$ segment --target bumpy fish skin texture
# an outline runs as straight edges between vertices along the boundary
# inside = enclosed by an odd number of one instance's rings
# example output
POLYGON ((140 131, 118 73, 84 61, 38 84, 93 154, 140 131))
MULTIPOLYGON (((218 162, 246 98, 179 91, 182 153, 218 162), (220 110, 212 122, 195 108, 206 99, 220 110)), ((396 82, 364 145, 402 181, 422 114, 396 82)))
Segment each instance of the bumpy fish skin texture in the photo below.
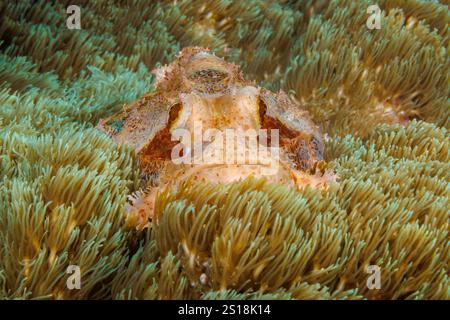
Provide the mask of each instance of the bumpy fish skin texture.
MULTIPOLYGON (((130 218, 136 226, 142 227, 154 214, 155 196, 158 188, 175 185, 187 180, 226 183, 244 179, 250 176, 265 176, 270 182, 279 183, 299 188, 308 185, 319 188, 325 188, 335 178, 332 172, 326 169, 323 162, 324 148, 320 132, 305 111, 284 92, 274 93, 245 80, 238 66, 227 62, 203 48, 191 47, 182 50, 173 63, 152 71, 156 76, 156 89, 154 93, 147 94, 135 102, 125 106, 123 111, 99 122, 98 128, 111 136, 116 142, 129 144, 134 148, 143 172, 154 178, 152 182, 157 185, 151 192, 132 199, 133 205, 129 208, 130 218), (276 157, 270 153, 264 155, 263 164, 203 163, 195 154, 191 163, 173 163, 173 150, 181 142, 174 139, 173 134, 178 128, 194 133, 199 122, 204 130, 219 130, 223 132, 230 129, 242 132, 251 129, 257 131, 264 128, 268 132, 274 129, 278 130, 279 137, 276 157), (264 169, 276 162, 277 166, 276 174, 263 174, 264 169)), ((201 150, 214 153, 216 146, 212 141, 201 141, 201 150)), ((246 143, 235 147, 249 154, 253 152, 246 143)), ((258 143, 262 139, 258 136, 258 143)))

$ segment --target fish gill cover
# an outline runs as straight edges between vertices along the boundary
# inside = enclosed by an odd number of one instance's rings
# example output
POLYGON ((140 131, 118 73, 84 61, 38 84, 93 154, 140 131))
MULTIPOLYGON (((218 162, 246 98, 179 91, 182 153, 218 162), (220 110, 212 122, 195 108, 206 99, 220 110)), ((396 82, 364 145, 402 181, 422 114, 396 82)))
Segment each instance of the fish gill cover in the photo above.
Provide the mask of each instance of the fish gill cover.
MULTIPOLYGON (((357 0, 141 1, 77 1, 81 12, 79 28, 69 28, 68 11, 71 1, 1 1, 0 9, 0 299, 450 299, 450 183, 449 0, 379 0, 381 28, 367 27, 369 1, 357 0), (234 76, 226 107, 247 106, 251 112, 242 121, 278 129, 287 155, 294 149, 299 159, 288 156, 283 160, 296 183, 286 178, 275 181, 234 168, 229 182, 230 171, 212 180, 214 169, 201 171, 200 179, 180 179, 153 193, 162 167, 152 153, 140 153, 126 140, 110 139, 123 130, 152 128, 157 103, 151 99, 141 108, 139 101, 162 94, 166 111, 160 114, 169 131, 182 121, 183 109, 195 110, 211 102, 230 74, 234 76), (177 87, 176 95, 167 94, 174 88, 162 85, 164 77, 184 71, 169 69, 187 46, 199 48, 240 69, 236 74, 210 63, 187 74, 195 88, 177 87), (270 101, 287 103, 298 111, 275 110, 270 119, 259 113, 261 105, 270 106, 270 101), (83 283, 74 290, 68 289, 68 267, 78 266, 83 283), (130 126, 126 116, 143 109, 150 120, 130 126), (368 285, 369 269, 374 266, 381 270, 379 288, 368 285), (304 180, 313 176, 325 179, 320 187, 304 180), (302 121, 302 126, 285 130, 292 121, 302 121)), ((145 133, 144 145, 171 147, 163 128, 157 137, 145 133)), ((237 123, 229 112, 220 120, 237 123)))

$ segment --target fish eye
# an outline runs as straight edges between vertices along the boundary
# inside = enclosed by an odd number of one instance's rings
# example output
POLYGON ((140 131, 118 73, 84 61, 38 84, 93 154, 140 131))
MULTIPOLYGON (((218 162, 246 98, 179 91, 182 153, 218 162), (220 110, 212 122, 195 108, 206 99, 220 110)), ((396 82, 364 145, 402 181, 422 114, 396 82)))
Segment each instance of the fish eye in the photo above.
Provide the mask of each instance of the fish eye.
POLYGON ((229 77, 229 72, 225 61, 211 54, 205 53, 200 53, 192 57, 185 67, 187 74, 188 79, 192 81, 198 81, 202 82, 202 80, 216 81, 220 81, 228 77, 229 77))

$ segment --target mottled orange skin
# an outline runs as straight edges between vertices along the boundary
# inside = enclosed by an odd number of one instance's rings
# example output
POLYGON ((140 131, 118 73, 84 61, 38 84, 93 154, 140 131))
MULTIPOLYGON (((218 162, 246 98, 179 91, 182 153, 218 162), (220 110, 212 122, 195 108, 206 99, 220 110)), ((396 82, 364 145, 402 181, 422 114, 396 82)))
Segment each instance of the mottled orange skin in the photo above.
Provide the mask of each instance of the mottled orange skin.
MULTIPOLYGON (((307 112, 303 110, 282 91, 276 94, 245 80, 238 67, 219 58, 202 48, 195 47, 183 49, 172 64, 155 70, 157 90, 126 106, 122 112, 100 122, 98 127, 109 135, 117 142, 129 144, 134 147, 143 172, 154 177, 158 186, 148 194, 132 201, 134 205, 129 208, 129 217, 130 223, 142 228, 153 215, 155 198, 158 188, 174 185, 187 180, 217 183, 226 183, 252 176, 261 176, 262 171, 259 165, 235 164, 174 164, 171 160, 171 151, 179 141, 171 141, 171 135, 175 129, 182 129, 194 130, 193 124, 201 122, 203 129, 233 129, 238 130, 279 129, 279 150, 278 173, 267 177, 268 181, 299 187, 309 185, 320 188, 324 187, 335 178, 330 171, 315 170, 318 162, 323 160, 324 149, 320 132, 311 120, 307 112)), ((204 148, 212 148, 210 144, 205 143, 204 148)))

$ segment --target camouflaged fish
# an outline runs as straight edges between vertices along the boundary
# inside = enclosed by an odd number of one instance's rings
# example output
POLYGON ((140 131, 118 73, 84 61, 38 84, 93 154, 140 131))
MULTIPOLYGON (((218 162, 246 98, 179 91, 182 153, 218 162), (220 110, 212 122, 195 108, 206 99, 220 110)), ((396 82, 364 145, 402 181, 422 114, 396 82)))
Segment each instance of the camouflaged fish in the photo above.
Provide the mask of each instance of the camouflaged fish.
POLYGON ((205 49, 191 46, 181 51, 173 63, 152 71, 156 76, 156 91, 144 96, 135 102, 125 106, 123 111, 99 122, 98 127, 119 143, 126 143, 134 148, 142 170, 147 176, 151 176, 156 186, 151 192, 134 198, 129 209, 129 220, 142 228, 153 215, 156 191, 161 188, 176 185, 186 180, 219 183, 227 183, 251 176, 264 177, 270 182, 279 183, 299 188, 308 185, 318 188, 326 187, 334 178, 333 172, 325 169, 323 160, 324 150, 321 134, 306 112, 284 92, 274 93, 245 80, 238 66, 227 62, 205 49), (230 133, 253 132, 253 142, 230 135, 235 143, 230 145, 224 142, 230 133), (251 162, 235 161, 239 156, 243 159, 259 156, 251 162), (205 162, 205 154, 216 155, 205 162), (179 132, 188 132, 184 140, 179 132), (203 133, 209 133, 208 138, 204 139, 203 133))

